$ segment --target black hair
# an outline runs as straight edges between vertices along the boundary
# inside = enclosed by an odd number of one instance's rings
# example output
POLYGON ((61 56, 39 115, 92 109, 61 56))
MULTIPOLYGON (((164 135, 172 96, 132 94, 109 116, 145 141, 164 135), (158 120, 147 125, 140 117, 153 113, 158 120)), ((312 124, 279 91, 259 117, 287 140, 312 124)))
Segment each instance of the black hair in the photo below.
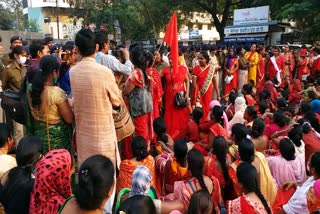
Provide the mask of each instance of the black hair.
POLYGON ((154 61, 154 56, 150 51, 146 51, 145 55, 146 59, 146 62, 148 62, 148 65, 146 66, 151 67, 153 65, 154 61))
POLYGON ((253 88, 254 84, 254 80, 252 79, 251 79, 248 81, 248 85, 249 83, 253 88))
POLYGON ((265 123, 263 119, 261 118, 256 118, 253 122, 252 128, 251 135, 253 138, 257 138, 261 136, 263 134, 265 127, 265 123))
POLYGON ((144 137, 140 136, 137 136, 133 138, 132 145, 132 153, 133 157, 136 157, 137 161, 140 161, 144 159, 148 156, 147 145, 147 143, 144 137))
POLYGON ((251 84, 244 84, 242 88, 243 91, 247 94, 252 94, 252 88, 253 88, 251 84))
POLYGON ((288 131, 288 136, 294 144, 298 147, 302 146, 301 145, 301 142, 303 134, 302 127, 299 125, 294 125, 292 130, 289 133, 288 131))
POLYGON ((241 160, 245 162, 252 163, 254 160, 255 151, 255 147, 253 143, 250 139, 246 139, 242 141, 238 144, 239 155, 241 160))
POLYGON ((176 159, 180 166, 184 167, 186 164, 186 158, 188 151, 187 143, 185 139, 177 139, 174 144, 174 155, 176 159))
POLYGON ((307 112, 311 111, 312 109, 311 103, 306 101, 302 101, 300 105, 300 111, 303 115, 304 114, 307 112))
POLYGON ((257 171, 255 167, 249 163, 243 162, 237 167, 237 176, 239 183, 241 183, 246 191, 245 193, 254 192, 259 198, 268 214, 270 214, 272 213, 270 208, 266 200, 262 194, 259 187, 258 179, 258 175, 257 171))
POLYGON ((200 123, 200 119, 201 119, 203 115, 203 111, 201 107, 195 107, 192 112, 192 117, 195 122, 199 125, 200 123))
POLYGON ((318 132, 320 132, 320 128, 318 119, 317 118, 316 113, 312 111, 309 111, 304 114, 304 118, 309 121, 312 127, 318 132))
POLYGON ((308 75, 306 79, 307 83, 312 83, 313 85, 314 81, 314 78, 313 77, 309 75, 309 77, 308 75))
POLYGON ((81 55, 85 57, 88 56, 89 56, 94 54, 96 50, 96 41, 95 34, 89 29, 82 29, 76 34, 75 43, 81 55))
POLYGON ((247 113, 252 119, 253 120, 257 118, 257 112, 253 106, 249 105, 249 107, 248 105, 245 111, 247 112, 247 113))
POLYGON ((237 93, 233 91, 231 91, 229 95, 229 99, 230 103, 233 103, 231 104, 235 105, 235 101, 237 97, 237 93))
POLYGON ((98 50, 99 51, 101 51, 104 46, 104 44, 108 42, 108 35, 107 31, 103 30, 98 30, 100 31, 95 32, 95 43, 99 45, 98 50))
POLYGON ((287 107, 287 102, 285 98, 278 98, 276 104, 277 102, 277 108, 281 110, 282 110, 287 107))
POLYGON ((198 179, 200 185, 202 189, 208 191, 207 187, 203 179, 203 178, 204 158, 201 152, 195 149, 191 149, 188 153, 187 156, 188 168, 190 171, 192 176, 198 179))
POLYGON ((320 177, 320 152, 318 151, 312 154, 314 155, 311 156, 310 163, 310 167, 314 168, 318 177, 320 177))
POLYGON ((2 37, 0 35, 0 42, 2 42, 2 37))
POLYGON ((8 141, 9 136, 10 138, 10 132, 8 127, 6 123, 0 123, 0 148, 4 147, 7 143, 8 141))
POLYGON ((214 207, 211 196, 210 195, 208 191, 202 190, 196 191, 198 192, 193 193, 190 200, 188 209, 187 214, 208 214, 213 212, 214 207))
POLYGON ((280 89, 279 92, 285 100, 288 100, 288 92, 286 90, 280 89))
POLYGON ((34 106, 40 106, 41 102, 42 102, 41 98, 41 94, 44 88, 44 84, 48 76, 55 71, 59 71, 59 64, 56 58, 51 56, 45 56, 41 58, 39 66, 39 71, 35 76, 32 81, 32 88, 31 92, 32 104, 34 106))
POLYGON ((231 129, 231 132, 235 139, 235 143, 238 144, 239 142, 244 140, 245 139, 246 139, 247 134, 247 130, 245 126, 245 125, 238 123, 237 123, 233 125, 231 129))
POLYGON ((301 118, 302 119, 298 119, 300 120, 298 121, 302 128, 303 133, 306 134, 310 132, 311 130, 312 132, 312 127, 308 120, 301 118))
POLYGON ((209 57, 208 51, 206 51, 202 50, 201 52, 200 50, 200 54, 206 59, 207 63, 208 65, 210 61, 210 55, 209 57))
POLYGON ((114 183, 114 170, 115 172, 114 166, 111 160, 103 155, 94 155, 85 160, 82 164, 79 171, 79 182, 75 196, 80 208, 86 210, 94 210, 99 208, 109 192, 114 183))
POLYGON ((14 54, 20 55, 21 54, 27 51, 22 47, 24 46, 15 46, 12 50, 10 54, 9 52, 9 55, 10 59, 14 59, 14 54))
POLYGON ((264 114, 267 109, 271 107, 264 101, 261 101, 259 104, 259 112, 262 114, 264 114))
POLYGON ((279 146, 279 150, 281 154, 282 157, 288 161, 294 160, 295 158, 295 149, 294 145, 290 139, 288 138, 284 138, 280 141, 279 146))
POLYGON ((293 118, 295 116, 295 112, 294 108, 290 105, 285 108, 283 110, 284 114, 285 112, 289 112, 292 116, 293 118))
POLYGON ((226 158, 228 151, 228 146, 226 141, 224 137, 220 136, 218 136, 214 139, 213 146, 213 151, 219 161, 223 172, 224 178, 226 181, 230 179, 228 171, 226 164, 226 158))
POLYGON ((44 42, 40 40, 33 40, 29 48, 30 54, 32 58, 36 58, 38 55, 38 51, 42 52, 45 46, 44 42))
POLYGON ((154 203, 150 197, 151 196, 135 195, 131 197, 130 197, 127 199, 121 204, 119 209, 117 213, 120 214, 121 212, 122 211, 126 213, 127 214, 155 214, 156 212, 156 208, 154 203))
POLYGON ((287 119, 284 114, 283 111, 279 110, 276 110, 273 115, 273 122, 277 124, 278 126, 283 127, 287 124, 287 119))
POLYGON ((216 107, 215 105, 212 109, 212 115, 213 115, 215 119, 215 122, 221 123, 219 124, 223 126, 224 122, 223 121, 223 110, 221 106, 216 105, 216 107))
POLYGON ((9 203, 18 191, 23 190, 31 192, 33 185, 33 181, 32 174, 35 167, 36 163, 40 160, 43 149, 42 144, 40 138, 31 136, 28 136, 21 139, 18 145, 16 152, 16 157, 17 167, 13 168, 8 172, 8 176, 6 181, 3 187, 3 198, 2 203, 5 204, 9 203))
POLYGON ((131 52, 131 60, 132 62, 136 67, 137 68, 141 69, 144 76, 145 83, 147 83, 148 80, 146 72, 146 53, 143 47, 139 46, 137 46, 133 48, 131 52))
POLYGON ((265 99, 270 99, 271 97, 271 92, 269 90, 265 89, 261 92, 264 94, 265 94, 265 99))
POLYGON ((166 123, 165 122, 163 118, 159 117, 155 119, 154 119, 153 123, 153 127, 154 131, 156 134, 158 139, 162 141, 163 143, 167 144, 168 142, 168 137, 166 133, 167 129, 166 123))
POLYGON ((317 94, 313 91, 308 91, 307 94, 308 98, 312 100, 317 99, 318 99, 318 98, 317 94))

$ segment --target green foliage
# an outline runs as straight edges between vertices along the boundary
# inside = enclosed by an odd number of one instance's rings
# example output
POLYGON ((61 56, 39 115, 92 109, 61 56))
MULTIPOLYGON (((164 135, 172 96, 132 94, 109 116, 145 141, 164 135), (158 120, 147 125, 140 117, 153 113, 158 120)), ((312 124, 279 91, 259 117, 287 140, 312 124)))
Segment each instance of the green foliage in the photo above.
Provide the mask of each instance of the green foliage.
POLYGON ((13 13, 2 5, 1 3, 0 6, 0 29, 3 30, 12 30, 14 27, 14 22, 15 20, 14 13, 13 13))
POLYGON ((28 21, 28 26, 29 24, 28 28, 30 32, 38 32, 39 31, 39 27, 37 21, 34 19, 28 21))

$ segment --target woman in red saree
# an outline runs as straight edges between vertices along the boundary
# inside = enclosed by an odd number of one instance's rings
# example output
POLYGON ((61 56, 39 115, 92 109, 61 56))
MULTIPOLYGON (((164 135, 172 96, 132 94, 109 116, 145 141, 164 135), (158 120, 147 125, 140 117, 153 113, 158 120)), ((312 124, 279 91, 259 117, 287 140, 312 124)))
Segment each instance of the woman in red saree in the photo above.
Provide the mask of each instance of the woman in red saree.
MULTIPOLYGON (((188 121, 189 117, 189 111, 188 107, 176 107, 174 101, 176 93, 180 92, 184 92, 184 96, 190 106, 189 91, 189 79, 187 74, 188 72, 186 66, 179 65, 177 71, 173 71, 171 64, 170 66, 164 67, 160 73, 160 77, 164 77, 165 83, 166 84, 165 97, 164 119, 167 125, 167 132, 174 140, 184 128, 188 121)), ((171 56, 169 55, 170 64, 171 62, 171 56)))
POLYGON ((239 190, 242 195, 236 199, 231 201, 227 201, 227 210, 229 214, 257 214, 255 213, 264 214, 271 214, 272 212, 266 200, 262 194, 259 188, 258 183, 258 175, 257 171, 255 167, 249 163, 243 162, 237 168, 237 176, 239 184, 239 190))
POLYGON ((219 94, 216 96, 220 97, 219 91, 217 87, 216 81, 215 79, 216 69, 213 65, 209 64, 210 58, 207 52, 208 51, 202 51, 197 57, 199 61, 199 66, 195 66, 192 72, 192 82, 193 92, 192 101, 192 105, 195 106, 197 101, 200 101, 201 107, 202 105, 203 114, 202 119, 201 117, 200 123, 202 123, 206 121, 208 117, 210 110, 209 105, 212 98, 213 86, 215 89, 215 91, 219 94))
POLYGON ((226 72, 226 78, 228 77, 229 79, 232 78, 230 81, 225 81, 225 85, 224 96, 229 96, 230 93, 232 89, 237 89, 238 87, 238 72, 239 64, 237 54, 236 56, 234 48, 230 48, 229 53, 229 54, 226 58, 224 66, 224 68, 226 72))
POLYGON ((263 88, 265 81, 265 57, 264 59, 265 53, 265 47, 263 46, 259 46, 258 49, 259 58, 258 65, 257 73, 256 82, 257 91, 260 92, 264 89, 263 88))
POLYGON ((278 47, 274 47, 273 46, 272 51, 274 55, 274 56, 272 57, 269 59, 268 64, 267 70, 268 80, 271 80, 277 76, 278 70, 278 69, 283 72, 285 67, 284 57, 280 56, 280 49, 278 47), (274 57, 274 60, 273 62, 273 58, 274 57), (276 65, 274 63, 275 61, 276 65))
POLYGON ((125 160, 121 161, 119 175, 118 180, 117 178, 116 188, 117 194, 121 189, 126 188, 130 188, 131 186, 131 181, 132 175, 134 171, 137 166, 142 165, 146 167, 150 170, 152 179, 151 182, 151 186, 154 187, 157 191, 159 194, 160 189, 157 184, 157 179, 155 171, 155 162, 154 158, 150 155, 148 155, 147 148, 147 144, 145 140, 142 136, 138 136, 133 139, 132 146, 132 154, 134 158, 130 160, 125 160))
POLYGON ((309 66, 310 62, 310 58, 306 56, 307 54, 307 50, 305 49, 301 49, 300 53, 300 57, 298 63, 298 68, 297 79, 304 80, 306 80, 306 76, 310 75, 310 71, 309 66))

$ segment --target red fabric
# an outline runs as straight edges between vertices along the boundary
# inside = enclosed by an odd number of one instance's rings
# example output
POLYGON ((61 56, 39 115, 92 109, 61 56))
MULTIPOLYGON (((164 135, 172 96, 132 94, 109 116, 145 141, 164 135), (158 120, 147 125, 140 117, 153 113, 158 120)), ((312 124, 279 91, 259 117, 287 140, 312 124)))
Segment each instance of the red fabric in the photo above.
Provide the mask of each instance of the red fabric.
POLYGON ((292 187, 291 188, 287 190, 279 188, 277 192, 276 198, 272 206, 272 209, 273 213, 276 213, 281 210, 283 205, 287 204, 289 200, 294 193, 296 188, 292 187))
POLYGON ((147 73, 151 78, 150 82, 151 88, 152 97, 153 101, 153 117, 156 118, 160 116, 160 106, 161 102, 160 101, 162 97, 163 92, 161 80, 159 73, 154 67, 147 69, 147 73))
POLYGON ((166 30, 165 35, 163 39, 163 42, 166 42, 169 47, 170 45, 170 54, 172 61, 173 73, 176 73, 178 70, 178 60, 179 56, 178 51, 178 40, 177 21, 176 13, 175 10, 168 25, 166 30))
MULTIPOLYGON (((272 80, 275 76, 276 78, 277 72, 277 71, 274 66, 272 62, 270 61, 269 60, 267 71, 269 81, 270 80, 272 80)), ((284 59, 283 57, 279 56, 280 57, 276 58, 276 62, 278 66, 279 69, 283 71, 285 66, 284 59)))
MULTIPOLYGON (((273 123, 269 125, 265 128, 264 133, 265 136, 268 137, 269 140, 271 140, 271 134, 272 136, 275 132, 280 131, 287 128, 287 126, 281 127, 274 123, 273 123)), ((276 150, 279 150, 278 145, 273 142, 272 143, 272 148, 276 150)), ((284 134, 281 136, 285 136, 285 132, 284 134)))
POLYGON ((259 58, 258 69, 256 80, 257 91, 260 92, 263 90, 265 74, 265 61, 261 55, 262 54, 259 54, 259 58))
POLYGON ((186 138, 188 142, 194 142, 194 143, 199 141, 200 139, 200 135, 199 128, 198 124, 194 121, 190 119, 187 124, 184 130, 181 132, 180 133, 178 138, 186 138))
POLYGON ((167 127, 167 133, 175 140, 179 134, 185 127, 189 119, 189 112, 188 108, 179 108, 174 105, 174 97, 176 92, 185 91, 185 86, 184 82, 188 72, 185 66, 178 66, 178 72, 170 72, 170 67, 168 66, 162 69, 165 80, 166 87, 165 98, 165 108, 164 119, 166 123, 167 127), (173 81, 173 86, 171 85, 173 81))
POLYGON ((320 72, 320 57, 317 58, 317 59, 313 61, 312 68, 312 73, 315 74, 316 72, 320 72))
MULTIPOLYGON (((226 95, 230 94, 231 90, 233 89, 237 89, 238 87, 238 70, 237 70, 232 74, 234 77, 230 82, 229 84, 224 83, 225 88, 224 91, 224 95, 226 95)), ((234 66, 234 64, 238 62, 238 58, 232 58, 230 63, 230 67, 227 69, 235 67, 234 66)), ((253 54, 255 53, 254 51, 253 54)))
POLYGON ((227 131, 218 123, 213 124, 210 128, 210 132, 216 137, 219 136, 225 137, 223 138, 227 138, 227 131))
POLYGON ((210 128, 214 123, 214 121, 213 120, 209 120, 209 121, 202 123, 199 125, 201 131, 206 132, 208 132, 210 128))
POLYGON ((72 195, 70 180, 71 180, 71 155, 67 150, 63 149, 50 150, 36 165, 37 172, 34 183, 34 187, 31 193, 30 200, 30 205, 29 212, 35 214, 39 213, 54 214, 58 213, 58 210, 65 200, 72 195))
POLYGON ((193 149, 195 149, 199 151, 205 156, 207 156, 209 154, 208 150, 205 149, 202 145, 198 144, 194 144, 193 149))
POLYGON ((241 211, 242 213, 251 214, 256 214, 256 212, 254 208, 254 207, 247 202, 244 196, 241 196, 240 199, 240 203, 241 211))
POLYGON ((309 160, 309 159, 314 152, 319 151, 320 151, 320 141, 316 136, 314 131, 310 131, 309 133, 303 135, 302 139, 305 144, 305 156, 306 164, 309 160))
POLYGON ((254 106, 256 104, 256 100, 251 97, 247 95, 245 95, 245 98, 248 106, 249 105, 254 106))
POLYGON ((225 185, 225 181, 223 173, 217 170, 216 165, 216 159, 217 159, 216 155, 212 155, 211 157, 207 156, 206 155, 205 160, 204 172, 203 174, 208 176, 211 177, 213 176, 217 178, 220 184, 220 186, 222 189, 225 185))
POLYGON ((306 59, 301 59, 301 61, 298 67, 298 71, 297 76, 298 79, 302 79, 302 75, 310 75, 310 70, 308 66, 310 62, 310 58, 308 57, 304 58, 306 59))
MULTIPOLYGON (((203 113, 203 117, 201 118, 200 122, 204 122, 207 120, 210 110, 209 104, 212 99, 213 86, 212 81, 211 81, 209 86, 205 94, 202 95, 200 92, 200 102, 202 106, 203 113)), ((209 72, 211 67, 209 66, 207 66, 207 68, 203 70, 202 70, 200 66, 197 66, 193 69, 192 74, 198 77, 196 82, 198 90, 199 89, 201 88, 204 83, 209 72)), ((194 97, 198 96, 197 95, 196 93, 194 97)))

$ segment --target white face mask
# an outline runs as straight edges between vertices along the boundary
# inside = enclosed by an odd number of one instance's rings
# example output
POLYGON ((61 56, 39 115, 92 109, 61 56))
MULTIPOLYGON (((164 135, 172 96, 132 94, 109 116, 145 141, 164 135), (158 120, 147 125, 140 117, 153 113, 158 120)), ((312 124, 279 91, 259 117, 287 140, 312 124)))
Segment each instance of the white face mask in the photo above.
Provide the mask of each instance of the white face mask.
POLYGON ((25 56, 21 56, 19 60, 20 65, 21 64, 25 64, 27 59, 25 56))

